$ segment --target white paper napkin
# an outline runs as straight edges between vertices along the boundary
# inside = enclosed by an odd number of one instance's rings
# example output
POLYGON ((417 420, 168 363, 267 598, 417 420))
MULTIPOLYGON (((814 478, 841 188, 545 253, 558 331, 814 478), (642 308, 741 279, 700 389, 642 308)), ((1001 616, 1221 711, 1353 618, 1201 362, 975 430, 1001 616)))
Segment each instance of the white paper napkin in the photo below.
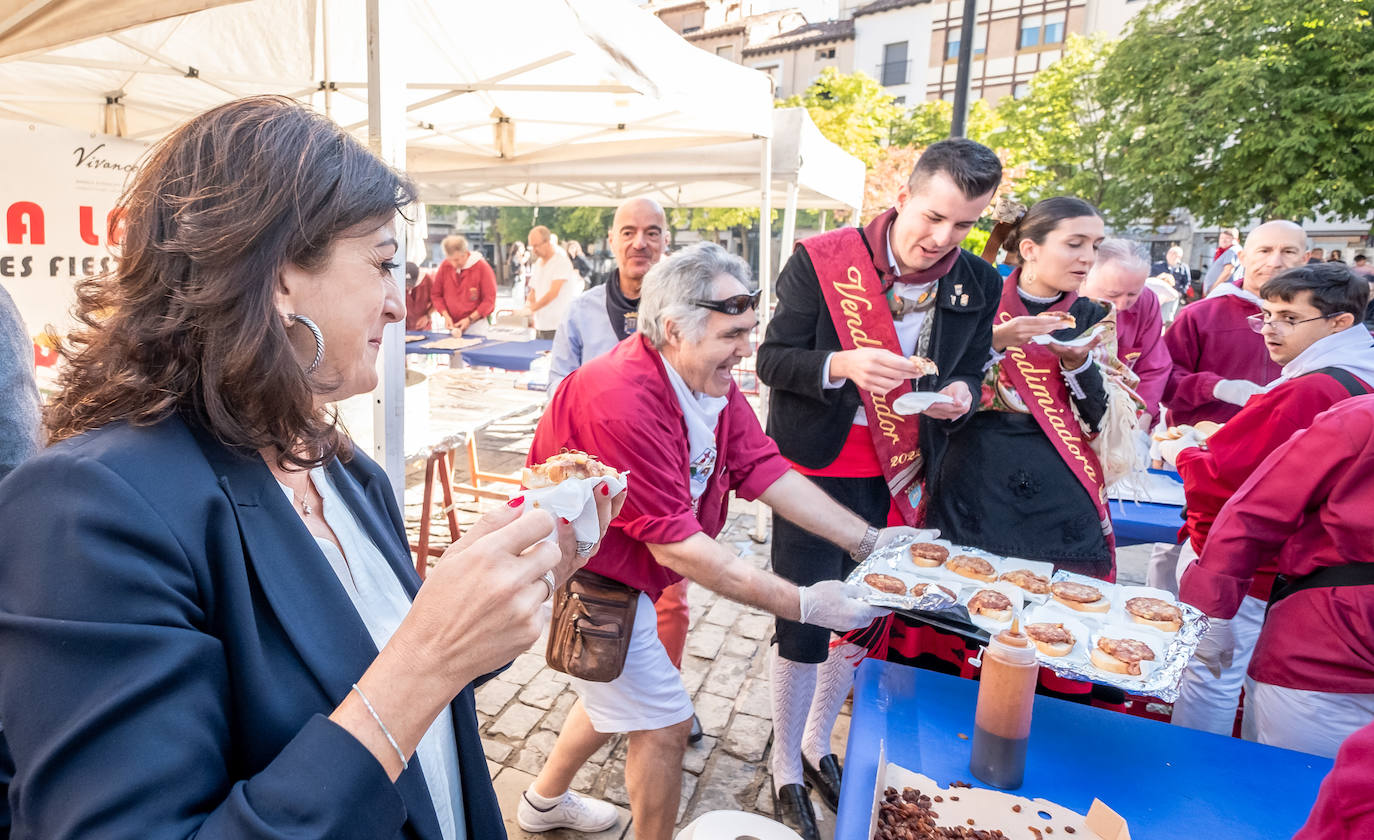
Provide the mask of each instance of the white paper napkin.
MULTIPOLYGON (((625 489, 628 483, 628 471, 619 477, 600 477, 564 480, 555 486, 524 491, 524 503, 521 511, 536 508, 545 509, 554 516, 568 519, 572 524, 577 542, 577 551, 581 554, 588 553, 600 538, 600 525, 596 509, 594 494, 601 483, 605 482, 608 486, 609 496, 613 497, 625 489)), ((557 527, 543 541, 557 542, 557 527)))

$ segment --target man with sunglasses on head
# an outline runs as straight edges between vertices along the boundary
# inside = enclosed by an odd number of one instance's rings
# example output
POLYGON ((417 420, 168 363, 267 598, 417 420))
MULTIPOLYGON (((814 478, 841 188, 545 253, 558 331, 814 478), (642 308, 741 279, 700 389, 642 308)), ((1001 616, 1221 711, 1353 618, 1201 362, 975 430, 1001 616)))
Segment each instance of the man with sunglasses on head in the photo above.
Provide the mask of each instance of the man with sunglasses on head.
MULTIPOLYGON (((1001 280, 995 268, 958 247, 991 201, 1003 175, 1000 161, 991 149, 964 138, 933 143, 921 156, 895 204, 864 227, 839 229, 801 242, 781 272, 777 285, 778 306, 759 351, 758 376, 771 388, 768 431, 783 455, 831 496, 875 526, 890 522, 918 525, 924 474, 941 453, 946 436, 969 416, 990 353, 993 318, 1000 300, 1001 280), (916 389, 945 397, 916 416, 896 414, 892 403, 916 389), (924 373, 912 356, 932 359, 939 373, 924 373)), ((774 735, 772 774, 783 817, 808 840, 819 835, 804 779, 810 779, 832 811, 837 806, 841 769, 830 748, 830 734, 863 650, 849 643, 831 647, 830 631, 779 618, 772 672, 774 735)), ((799 585, 844 578, 855 566, 855 557, 813 537, 785 514, 774 518, 772 568, 799 585)))
POLYGON ((528 463, 537 464, 564 449, 584 451, 629 474, 625 505, 584 570, 636 590, 637 610, 628 628, 628 648, 620 674, 609 682, 571 681, 580 698, 569 712, 549 759, 520 802, 517 821, 526 832, 565 828, 598 832, 616 823, 615 807, 567 792, 583 763, 616 733, 630 733, 625 770, 635 836, 641 840, 667 840, 672 836, 681 795, 682 761, 693 712, 690 696, 655 630, 651 601, 670 585, 687 578, 723 596, 792 621, 845 632, 888 613, 861 600, 863 591, 835 579, 801 587, 763 569, 715 540, 726 523, 730 492, 746 500, 758 499, 838 549, 862 557, 900 537, 921 534, 907 527, 879 529, 840 505, 783 459, 732 379, 732 368, 750 354, 758 299, 746 263, 716 245, 703 242, 662 261, 644 277, 637 333, 571 373, 556 391, 535 432, 528 463))
MULTIPOLYGON (((1248 318, 1248 327, 1261 336, 1272 361, 1281 366, 1281 373, 1202 445, 1193 434, 1160 445, 1165 458, 1175 463, 1184 483, 1187 517, 1183 532, 1195 557, 1201 554, 1222 507, 1271 454, 1330 407, 1350 397, 1368 393, 1374 381, 1374 341, 1361 322, 1370 284, 1341 263, 1299 265, 1276 274, 1260 288, 1261 312, 1248 318)), ((1242 682, 1263 620, 1277 569, 1270 557, 1259 566, 1248 594, 1232 601, 1230 596, 1242 594, 1227 582, 1225 570, 1190 569, 1197 564, 1185 565, 1179 596, 1213 615, 1223 615, 1229 622, 1217 619, 1186 670, 1173 711, 1173 723, 1220 734, 1232 733, 1242 682)))

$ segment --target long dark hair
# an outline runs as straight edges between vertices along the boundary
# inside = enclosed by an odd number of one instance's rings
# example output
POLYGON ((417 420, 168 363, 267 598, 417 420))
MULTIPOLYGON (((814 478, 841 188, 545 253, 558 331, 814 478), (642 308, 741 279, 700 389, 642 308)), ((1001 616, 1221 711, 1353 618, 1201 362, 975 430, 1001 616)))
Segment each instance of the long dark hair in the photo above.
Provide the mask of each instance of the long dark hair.
POLYGON ((1101 218, 1101 214, 1095 206, 1082 199, 1069 196, 1056 196, 1039 201, 1029 208, 1008 235, 1003 245, 1006 252, 1020 259, 1019 244, 1025 239, 1042 245, 1050 233, 1064 220, 1091 216, 1101 218))
POLYGON ((76 316, 81 325, 65 342, 61 390, 48 407, 45 420, 54 442, 117 421, 149 426, 176 412, 230 446, 281 451, 281 462, 308 468, 346 451, 334 420, 314 407, 313 396, 329 386, 310 378, 294 353, 275 300, 278 277, 288 263, 310 271, 326 265, 335 240, 366 222, 380 224, 415 199, 413 186, 330 120, 284 97, 252 97, 222 105, 190 120, 152 149, 121 199, 119 218, 125 232, 113 272, 78 283, 76 316))

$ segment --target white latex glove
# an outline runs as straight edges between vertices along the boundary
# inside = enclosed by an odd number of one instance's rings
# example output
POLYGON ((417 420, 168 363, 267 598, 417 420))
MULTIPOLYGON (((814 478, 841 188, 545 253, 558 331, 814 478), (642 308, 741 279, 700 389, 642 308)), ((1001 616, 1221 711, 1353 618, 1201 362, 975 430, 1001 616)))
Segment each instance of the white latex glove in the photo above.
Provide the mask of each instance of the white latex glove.
POLYGON ((1171 466, 1176 468, 1178 455, 1185 449, 1201 446, 1201 442, 1193 428, 1187 427, 1180 438, 1158 442, 1159 451, 1163 460, 1171 466))
POLYGON ((1233 664, 1236 642, 1230 619, 1209 618, 1209 626, 1207 632, 1200 639, 1194 655, 1196 659, 1204 665, 1214 677, 1220 678, 1222 671, 1233 664))
POLYGON ((1224 379, 1217 382, 1213 389, 1213 395, 1216 399, 1239 406, 1244 406, 1250 397, 1265 391, 1265 387, 1248 380, 1240 379, 1224 379))
POLYGON ((837 580, 826 580, 811 586, 800 587, 800 623, 816 625, 841 633, 865 626, 891 612, 889 608, 874 606, 861 600, 866 591, 862 587, 837 580))
POLYGON ((918 529, 905 526, 883 528, 880 532, 874 547, 874 552, 901 538, 911 538, 919 542, 927 542, 939 538, 939 531, 932 529, 918 529))

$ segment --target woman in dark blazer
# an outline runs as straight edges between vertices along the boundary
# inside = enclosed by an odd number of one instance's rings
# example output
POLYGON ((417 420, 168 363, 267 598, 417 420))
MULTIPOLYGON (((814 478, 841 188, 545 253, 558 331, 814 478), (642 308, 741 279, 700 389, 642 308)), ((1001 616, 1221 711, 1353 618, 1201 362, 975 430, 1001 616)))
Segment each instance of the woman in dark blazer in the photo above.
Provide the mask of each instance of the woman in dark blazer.
MULTIPOLYGON (((402 518, 386 476, 337 430, 326 404, 373 388, 383 328, 404 318, 404 293, 396 280, 395 212, 414 198, 410 185, 334 124, 289 100, 263 97, 230 103, 191 120, 151 151, 121 202, 124 237, 116 272, 80 284, 78 310, 84 328, 71 337, 60 390, 45 417, 54 444, 0 484, 0 716, 15 769, 9 792, 14 838, 499 838, 505 835, 477 732, 472 687, 533 643, 540 630, 540 604, 579 562, 566 532, 558 545, 541 541, 556 525, 546 513, 503 508, 468 531, 422 583, 411 566, 402 518)), ((600 495, 603 530, 612 507, 600 495)))

